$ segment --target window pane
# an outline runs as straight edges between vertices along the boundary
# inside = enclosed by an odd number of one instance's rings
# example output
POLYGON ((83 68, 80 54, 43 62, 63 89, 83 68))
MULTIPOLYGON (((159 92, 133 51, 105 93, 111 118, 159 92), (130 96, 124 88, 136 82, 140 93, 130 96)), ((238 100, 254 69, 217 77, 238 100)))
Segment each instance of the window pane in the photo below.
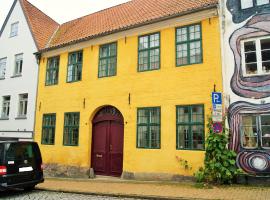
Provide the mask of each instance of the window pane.
POLYGON ((194 26, 190 26, 189 28, 190 38, 189 39, 191 40, 200 39, 201 35, 200 25, 196 25, 194 26))
POLYGON ((257 125, 256 127, 257 120, 256 116, 243 116, 242 119, 241 131, 242 137, 242 143, 243 147, 248 148, 257 148, 258 146, 258 136, 257 125))
POLYGON ((6 58, 2 58, 1 60, 0 58, 0 78, 5 78, 6 65, 6 61, 7 59, 6 58))
POLYGON ((149 48, 148 43, 148 36, 143 36, 145 37, 140 37, 139 40, 139 50, 141 50, 149 48))
POLYGON ((159 47, 159 42, 160 38, 159 40, 159 34, 157 33, 158 34, 150 35, 150 48, 157 47, 159 47))
POLYGON ((177 31, 177 42, 186 42, 188 40, 187 33, 187 27, 183 28, 178 28, 177 31))
POLYGON ((203 123, 203 107, 201 106, 193 106, 192 109, 192 122, 203 123))
POLYGON ((183 149, 189 148, 189 126, 184 126, 180 125, 179 127, 178 125, 177 132, 177 148, 182 148, 180 149, 184 148, 183 149))
POLYGON ((252 75, 253 74, 257 74, 258 73, 257 68, 257 63, 253 63, 249 64, 246 64, 246 74, 248 74, 252 75))
POLYGON ((261 121, 262 137, 262 146, 266 148, 270 148, 270 115, 262 115, 261 117, 261 121))
POLYGON ((137 139, 138 147, 147 148, 149 145, 147 136, 148 134, 147 126, 139 126, 138 129, 138 134, 137 138, 138 137, 137 139))
POLYGON ((262 5, 270 3, 269 2, 269 0, 257 0, 257 4, 258 6, 262 5))
POLYGON ((241 0, 241 8, 244 9, 250 8, 253 7, 253 0, 241 0))
POLYGON ((160 141, 159 137, 160 133, 160 127, 158 126, 150 126, 150 138, 151 136, 150 140, 151 148, 159 148, 160 146, 160 141))
POLYGON ((138 109, 138 123, 140 124, 144 124, 148 123, 148 110, 144 109, 140 109, 139 111, 138 109))
POLYGON ((156 108, 152 108, 154 109, 149 109, 149 123, 159 124, 160 122, 160 109, 156 108))
POLYGON ((181 45, 177 45, 177 65, 183 65, 188 64, 188 53, 187 44, 179 44, 181 45))
POLYGON ((187 107, 178 107, 177 110, 177 114, 178 116, 177 115, 178 122, 176 123, 188 123, 189 121, 189 108, 187 107))
POLYGON ((139 71, 143 71, 148 70, 148 58, 149 60, 148 56, 148 52, 146 51, 141 51, 143 52, 139 52, 139 71))
POLYGON ((197 63, 201 62, 201 44, 199 40, 198 42, 194 42, 190 43, 190 61, 191 65, 193 63, 197 63))
POLYGON ((159 68, 159 64, 160 50, 158 49, 153 49, 155 50, 150 50, 150 69, 157 69, 159 68))
POLYGON ((193 144, 193 149, 204 149, 204 143, 203 145, 204 141, 203 142, 204 134, 204 126, 200 125, 200 126, 195 125, 193 126, 192 127, 192 134, 193 138, 192 139, 193 143, 192 146, 193 144))

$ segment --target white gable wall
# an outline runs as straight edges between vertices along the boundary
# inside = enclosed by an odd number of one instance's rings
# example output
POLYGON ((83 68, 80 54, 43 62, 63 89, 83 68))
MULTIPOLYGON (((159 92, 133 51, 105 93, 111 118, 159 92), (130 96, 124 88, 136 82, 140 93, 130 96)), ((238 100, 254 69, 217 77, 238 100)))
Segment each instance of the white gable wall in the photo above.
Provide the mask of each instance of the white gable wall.
POLYGON ((25 136, 29 137, 29 133, 21 133, 21 131, 26 131, 33 132, 34 128, 34 123, 35 107, 37 83, 38 69, 38 65, 34 56, 33 53, 38 51, 34 41, 19 1, 17 1, 13 11, 6 25, 0 38, 0 59, 6 57, 7 59, 5 78, 4 80, 0 80, 0 111, 2 114, 2 104, 3 96, 10 95, 11 97, 9 120, 0 120, 0 141, 1 137, 5 137, 10 135, 11 137, 18 136, 25 136), (18 115, 19 103, 19 95, 24 93, 28 93, 28 100, 27 119, 16 119, 18 115), (15 61, 15 55, 23 53, 23 58, 22 77, 11 77, 14 75, 15 61), (10 37, 11 25, 16 22, 19 22, 18 31, 18 35, 14 37, 10 37), (10 130, 13 133, 9 133, 10 130))

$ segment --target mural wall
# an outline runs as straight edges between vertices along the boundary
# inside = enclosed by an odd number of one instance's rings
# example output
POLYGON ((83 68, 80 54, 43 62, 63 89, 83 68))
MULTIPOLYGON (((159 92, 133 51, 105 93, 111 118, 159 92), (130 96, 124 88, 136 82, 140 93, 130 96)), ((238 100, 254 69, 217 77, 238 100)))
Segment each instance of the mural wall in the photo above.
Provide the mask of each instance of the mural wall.
POLYGON ((228 121, 231 132, 230 143, 230 148, 238 152, 237 161, 238 166, 248 173, 255 175, 270 175, 270 0, 221 0, 222 16, 223 24, 222 22, 224 53, 224 70, 223 68, 226 106, 229 116, 228 121))

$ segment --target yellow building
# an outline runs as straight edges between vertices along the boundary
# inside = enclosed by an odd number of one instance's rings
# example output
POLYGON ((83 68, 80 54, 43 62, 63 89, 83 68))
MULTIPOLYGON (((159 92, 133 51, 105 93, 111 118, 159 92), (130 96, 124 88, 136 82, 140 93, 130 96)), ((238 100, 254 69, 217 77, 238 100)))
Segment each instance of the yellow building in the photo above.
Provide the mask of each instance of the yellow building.
POLYGON ((40 145, 47 172, 51 175, 88 176, 90 168, 97 174, 112 176, 122 176, 126 178, 157 178, 170 179, 178 175, 191 176, 203 164, 204 156, 204 144, 207 131, 206 123, 211 107, 211 94, 215 84, 218 91, 222 91, 222 80, 220 46, 219 19, 217 15, 217 1, 213 0, 193 3, 188 0, 162 1, 157 5, 155 1, 132 0, 133 1, 92 14, 64 24, 59 27, 47 48, 40 51, 40 66, 36 116, 35 139, 40 145), (179 163, 179 159, 188 160, 189 170, 179 163))

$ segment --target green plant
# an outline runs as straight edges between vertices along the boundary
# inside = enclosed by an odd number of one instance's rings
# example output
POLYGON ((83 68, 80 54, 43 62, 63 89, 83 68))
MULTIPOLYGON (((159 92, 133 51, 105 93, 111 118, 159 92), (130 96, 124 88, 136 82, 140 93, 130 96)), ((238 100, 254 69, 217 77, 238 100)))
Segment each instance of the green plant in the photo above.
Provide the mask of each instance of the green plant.
POLYGON ((188 161, 181 158, 177 156, 176 157, 176 158, 179 163, 182 168, 183 166, 183 169, 187 170, 191 170, 192 168, 188 163, 188 161))
MULTIPOLYGON (((213 122, 211 116, 208 120, 208 137, 206 141, 206 151, 204 163, 204 168, 200 168, 195 174, 195 178, 196 178, 198 182, 203 182, 202 181, 210 183, 223 184, 228 184, 232 183, 236 176, 240 172, 236 165, 236 153, 228 149, 228 138, 227 129, 223 128, 222 133, 215 133, 213 129, 213 122)), ((223 121, 223 127, 225 127, 225 118, 223 121)))

